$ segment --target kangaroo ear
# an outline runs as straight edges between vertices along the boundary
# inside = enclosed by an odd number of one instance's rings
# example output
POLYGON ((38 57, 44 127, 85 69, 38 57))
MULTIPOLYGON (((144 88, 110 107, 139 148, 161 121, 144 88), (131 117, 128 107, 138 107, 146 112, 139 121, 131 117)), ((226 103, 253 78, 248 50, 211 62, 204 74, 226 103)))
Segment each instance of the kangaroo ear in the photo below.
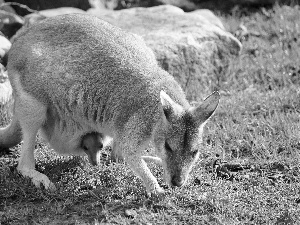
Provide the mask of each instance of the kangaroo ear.
POLYGON ((171 99, 171 97, 163 91, 161 91, 160 94, 160 98, 164 113, 167 119, 168 120, 169 120, 171 116, 177 114, 177 115, 180 114, 183 110, 181 106, 171 99))
POLYGON ((196 121, 200 124, 204 122, 209 119, 216 109, 219 103, 220 96, 219 92, 215 91, 205 99, 202 103, 195 107, 192 107, 190 110, 192 114, 196 119, 196 121))

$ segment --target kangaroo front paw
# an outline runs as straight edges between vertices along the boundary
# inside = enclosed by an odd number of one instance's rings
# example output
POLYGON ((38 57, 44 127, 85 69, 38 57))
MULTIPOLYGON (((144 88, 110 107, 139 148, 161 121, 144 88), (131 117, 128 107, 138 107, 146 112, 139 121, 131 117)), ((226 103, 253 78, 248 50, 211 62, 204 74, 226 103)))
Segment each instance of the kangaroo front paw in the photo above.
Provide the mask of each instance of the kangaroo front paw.
POLYGON ((149 199, 156 202, 164 199, 166 193, 165 192, 161 187, 156 187, 156 189, 151 191, 152 192, 147 192, 147 195, 149 199))
POLYGON ((159 196, 163 196, 165 193, 164 189, 162 188, 157 184, 151 187, 152 188, 147 188, 147 194, 150 198, 150 196, 155 196, 155 195, 159 196))
POLYGON ((41 186, 40 187, 41 183, 43 185, 45 189, 52 191, 56 190, 56 189, 55 185, 51 182, 47 176, 33 169, 18 169, 21 174, 25 177, 27 177, 31 178, 32 182, 36 187, 40 188, 41 186))
POLYGON ((53 191, 57 190, 56 189, 55 185, 51 182, 47 176, 43 174, 38 172, 39 171, 35 171, 39 174, 36 174, 36 176, 32 178, 32 181, 35 186, 39 188, 41 187, 40 185, 42 184, 46 190, 53 191))

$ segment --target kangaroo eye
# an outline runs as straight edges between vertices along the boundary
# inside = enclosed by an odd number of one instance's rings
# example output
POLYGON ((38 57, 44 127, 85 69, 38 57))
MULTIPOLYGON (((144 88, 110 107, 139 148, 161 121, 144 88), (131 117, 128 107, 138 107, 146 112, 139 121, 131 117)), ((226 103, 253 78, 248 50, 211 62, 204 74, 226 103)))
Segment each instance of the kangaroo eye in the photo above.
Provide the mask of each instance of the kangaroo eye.
POLYGON ((88 148, 85 146, 83 146, 84 151, 88 151, 88 148))
POLYGON ((165 142, 165 148, 167 152, 172 153, 173 151, 167 142, 165 142))

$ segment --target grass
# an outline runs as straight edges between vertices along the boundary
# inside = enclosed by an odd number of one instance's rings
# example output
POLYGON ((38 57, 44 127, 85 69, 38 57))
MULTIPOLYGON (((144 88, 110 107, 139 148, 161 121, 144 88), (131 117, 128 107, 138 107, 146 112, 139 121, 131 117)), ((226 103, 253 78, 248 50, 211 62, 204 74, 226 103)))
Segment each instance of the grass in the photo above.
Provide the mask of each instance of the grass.
MULTIPOLYGON (((41 141, 36 142, 37 169, 47 175, 56 184, 58 191, 54 193, 35 188, 28 179, 22 177, 15 171, 20 147, 12 148, 12 154, 1 154, 0 159, 0 224, 210 224, 296 224, 300 219, 300 89, 300 65, 299 61, 300 43, 300 7, 275 6, 270 9, 258 11, 249 15, 241 15, 221 16, 228 29, 234 33, 241 22, 248 28, 249 34, 245 36, 239 36, 244 48, 240 57, 233 62, 226 76, 219 78, 219 82, 211 87, 219 86, 222 96, 220 106, 206 128, 202 158, 193 170, 187 186, 172 190, 163 183, 161 168, 152 165, 151 169, 167 192, 166 198, 159 201, 153 201, 145 197, 145 189, 129 168, 122 164, 104 164, 99 167, 91 167, 85 158, 59 156, 53 152, 41 141), (244 165, 245 169, 238 172, 232 172, 233 179, 223 179, 214 173, 211 165, 217 155, 228 163, 244 165)), ((9 117, 6 107, 1 107, 2 124, 8 123, 9 117)))

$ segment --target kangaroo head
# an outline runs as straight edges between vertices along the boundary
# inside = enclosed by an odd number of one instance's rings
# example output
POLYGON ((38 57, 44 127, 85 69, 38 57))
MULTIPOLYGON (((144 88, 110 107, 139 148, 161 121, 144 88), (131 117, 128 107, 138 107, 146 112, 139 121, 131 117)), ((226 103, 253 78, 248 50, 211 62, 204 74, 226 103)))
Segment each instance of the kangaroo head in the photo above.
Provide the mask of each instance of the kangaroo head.
POLYGON ((93 165, 99 165, 100 161, 100 157, 101 151, 103 147, 103 136, 99 133, 94 132, 86 134, 82 137, 81 146, 81 147, 88 156, 89 162, 93 165))
POLYGON ((168 184, 172 186, 181 186, 185 183, 190 172, 193 166, 199 157, 202 141, 202 135, 204 126, 217 107, 219 102, 220 97, 218 92, 215 92, 205 99, 204 102, 196 106, 185 109, 174 101, 163 91, 161 91, 160 96, 165 117, 164 122, 165 125, 162 131, 164 138, 157 139, 156 144, 158 152, 161 156, 165 173, 165 179, 168 184))

